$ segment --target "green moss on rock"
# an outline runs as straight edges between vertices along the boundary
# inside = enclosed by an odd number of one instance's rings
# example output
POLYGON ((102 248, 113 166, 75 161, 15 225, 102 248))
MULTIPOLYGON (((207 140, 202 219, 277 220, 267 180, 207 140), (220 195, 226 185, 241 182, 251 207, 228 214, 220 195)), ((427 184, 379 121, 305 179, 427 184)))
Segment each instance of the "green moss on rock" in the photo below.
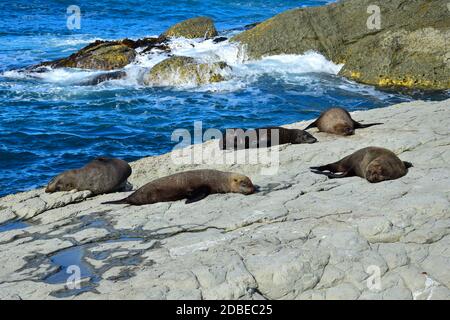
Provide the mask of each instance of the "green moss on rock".
POLYGON ((87 69, 110 70, 122 68, 133 61, 136 57, 136 53, 134 49, 120 41, 114 41, 108 42, 100 41, 96 41, 68 57, 54 61, 42 63, 38 66, 50 66, 56 68, 66 67, 87 69))

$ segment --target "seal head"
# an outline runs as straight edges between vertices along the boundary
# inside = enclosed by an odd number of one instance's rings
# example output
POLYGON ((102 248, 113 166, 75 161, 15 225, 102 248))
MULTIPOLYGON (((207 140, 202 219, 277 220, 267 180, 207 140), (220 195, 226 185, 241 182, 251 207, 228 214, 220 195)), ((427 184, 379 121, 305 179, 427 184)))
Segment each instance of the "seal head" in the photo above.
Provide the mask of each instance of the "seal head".
POLYGON ((230 188, 230 192, 236 193, 240 193, 246 195, 247 195, 251 194, 255 192, 255 187, 251 181, 248 177, 240 174, 239 174, 234 173, 230 175, 229 181, 230 188))
POLYGON ((294 144, 301 144, 305 143, 310 144, 317 142, 317 139, 309 133, 303 130, 297 129, 291 129, 290 131, 291 139, 291 143, 294 144))

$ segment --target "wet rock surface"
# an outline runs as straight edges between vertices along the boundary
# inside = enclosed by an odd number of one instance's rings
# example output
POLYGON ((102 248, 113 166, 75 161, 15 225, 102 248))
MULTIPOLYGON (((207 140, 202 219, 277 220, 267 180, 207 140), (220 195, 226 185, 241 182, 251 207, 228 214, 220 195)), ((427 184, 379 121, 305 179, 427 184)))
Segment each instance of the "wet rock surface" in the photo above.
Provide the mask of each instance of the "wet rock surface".
MULTIPOLYGON (((449 251, 450 243, 450 119, 448 115, 450 104, 449 100, 441 102, 413 102, 375 110, 352 113, 352 117, 364 123, 381 122, 385 124, 358 131, 352 137, 338 137, 310 130, 320 142, 309 145, 284 145, 270 150, 279 150, 280 167, 275 175, 264 175, 261 170, 270 166, 261 164, 224 165, 217 162, 227 154, 242 155, 249 151, 218 151, 218 140, 195 146, 204 150, 205 164, 179 164, 184 156, 177 152, 156 157, 144 158, 132 164, 133 173, 129 180, 135 189, 157 177, 194 168, 213 168, 246 174, 261 188, 261 192, 248 196, 237 194, 212 195, 199 202, 188 205, 181 201, 136 207, 125 205, 103 205, 102 202, 123 198, 128 192, 96 196, 81 192, 66 192, 47 194, 41 189, 0 198, 0 299, 92 299, 96 298, 115 299, 368 299, 450 299, 449 251), (334 180, 311 173, 308 166, 328 163, 369 145, 386 147, 394 151, 403 160, 415 164, 404 178, 373 185, 358 177, 334 180), (67 272, 72 265, 80 267, 81 280, 78 287, 70 287, 65 283, 72 274, 67 272), (375 274, 380 276, 379 286, 371 286, 375 274)), ((302 129, 309 123, 305 121, 287 126, 302 129)))
MULTIPOLYGON (((98 40, 92 43, 66 58, 59 59, 54 61, 44 62, 36 66, 29 68, 29 71, 38 72, 41 70, 45 71, 45 68, 73 68, 103 70, 107 71, 120 69, 133 62, 138 54, 146 53, 154 49, 162 51, 169 52, 170 48, 167 44, 167 38, 162 37, 149 37, 136 40, 126 39, 114 41, 104 41, 98 40)), ((104 81, 123 78, 125 74, 123 71, 116 71, 116 72, 101 74, 96 77, 89 82, 83 83, 86 85, 94 85, 104 81)))
POLYGON ((449 12, 446 0, 414 1, 395 0, 376 3, 370 0, 345 0, 324 6, 289 10, 259 24, 250 30, 240 33, 231 39, 245 45, 251 58, 259 58, 266 55, 283 54, 301 54, 309 50, 318 51, 334 62, 346 64, 339 74, 359 82, 384 87, 396 87, 438 90, 450 89, 450 81, 448 75, 450 71, 450 25, 449 12))
POLYGON ((62 68, 65 67, 86 69, 107 70, 120 69, 132 62, 136 56, 135 50, 128 45, 123 43, 120 41, 96 41, 68 57, 54 61, 49 62, 45 62, 37 66, 37 68, 42 67, 62 68))
POLYGON ((159 86, 167 86, 190 85, 194 86, 218 82, 225 80, 226 70, 231 68, 224 62, 217 62, 207 63, 196 61, 194 58, 181 56, 173 56, 155 65, 144 77, 144 82, 146 85, 159 86))

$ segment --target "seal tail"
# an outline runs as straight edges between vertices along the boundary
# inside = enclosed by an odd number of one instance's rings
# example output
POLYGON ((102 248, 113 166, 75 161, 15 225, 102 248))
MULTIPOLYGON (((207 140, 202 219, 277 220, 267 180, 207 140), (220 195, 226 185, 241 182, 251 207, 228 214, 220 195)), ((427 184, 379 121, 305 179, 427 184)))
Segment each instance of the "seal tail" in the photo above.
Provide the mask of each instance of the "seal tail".
POLYGON ((362 124, 358 122, 355 121, 354 124, 355 128, 359 129, 371 127, 377 125, 382 125, 385 123, 376 123, 362 124))
POLYGON ((126 198, 122 199, 114 201, 103 202, 100 204, 129 204, 128 199, 129 198, 126 198))
POLYGON ((317 120, 315 121, 306 127, 304 130, 307 130, 313 128, 317 126, 317 120))

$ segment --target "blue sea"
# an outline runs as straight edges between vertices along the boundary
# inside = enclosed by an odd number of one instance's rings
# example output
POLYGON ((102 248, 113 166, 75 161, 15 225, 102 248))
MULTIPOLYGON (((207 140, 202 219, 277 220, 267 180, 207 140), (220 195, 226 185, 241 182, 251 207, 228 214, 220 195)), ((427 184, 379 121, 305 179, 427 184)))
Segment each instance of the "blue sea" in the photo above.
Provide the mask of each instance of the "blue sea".
MULTIPOLYGON (((134 39, 158 35, 170 26, 182 20, 201 15, 213 18, 221 35, 229 36, 242 31, 243 26, 266 19, 285 10, 297 7, 323 5, 331 1, 316 0, 302 1, 272 0, 231 1, 208 0, 147 1, 127 0, 93 1, 69 0, 14 0, 0 2, 0 143, 0 196, 45 185, 50 178, 64 170, 80 167, 97 156, 119 157, 129 161, 170 151, 177 142, 171 141, 171 133, 178 128, 192 129, 195 121, 203 121, 203 128, 250 127, 285 124, 316 117, 323 109, 338 105, 355 111, 386 106, 416 98, 404 94, 382 91, 346 80, 336 75, 341 68, 313 51, 300 55, 284 55, 267 57, 259 61, 248 61, 242 51, 227 41, 215 44, 211 41, 174 39, 170 46, 174 52, 207 60, 216 59, 224 60, 234 68, 227 81, 212 85, 157 88, 143 86, 141 79, 143 72, 166 57, 163 53, 139 57, 133 64, 126 67, 127 78, 86 87, 82 82, 96 75, 96 71, 61 69, 33 74, 16 71, 38 63, 67 56, 97 39, 106 40, 126 38, 134 39), (78 5, 81 11, 80 29, 68 30, 67 25, 67 8, 71 5, 78 5)), ((422 99, 439 99, 443 96, 421 96, 422 99)))

